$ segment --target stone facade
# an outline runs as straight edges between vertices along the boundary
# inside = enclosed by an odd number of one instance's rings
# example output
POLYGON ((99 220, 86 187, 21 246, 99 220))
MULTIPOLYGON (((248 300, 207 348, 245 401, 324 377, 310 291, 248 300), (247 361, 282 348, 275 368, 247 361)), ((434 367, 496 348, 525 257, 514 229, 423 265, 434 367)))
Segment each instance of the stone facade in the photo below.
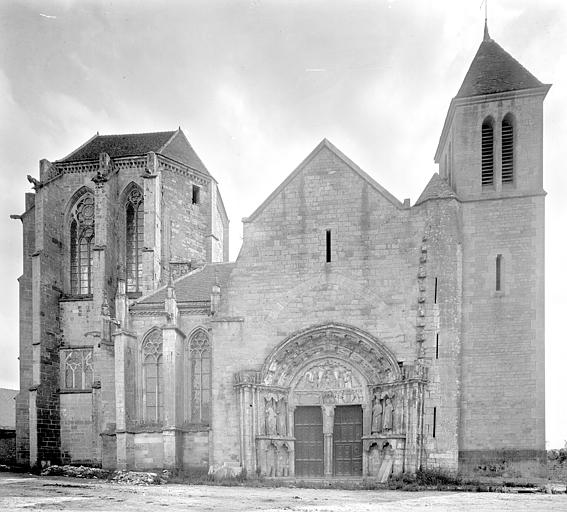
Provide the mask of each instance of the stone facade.
POLYGON ((127 468, 208 469, 225 475, 241 472, 270 476, 363 476, 384 480, 390 475, 429 467, 474 474, 495 463, 511 476, 545 472, 544 427, 544 378, 542 126, 543 100, 548 90, 486 35, 459 92, 451 103, 435 159, 440 166, 415 204, 401 203, 325 139, 244 223, 243 245, 236 263, 228 263, 228 221, 217 186, 181 132, 98 137, 56 163, 43 162, 24 214, 24 273, 21 279, 21 390, 17 411, 19 461, 31 465, 47 460, 127 468))

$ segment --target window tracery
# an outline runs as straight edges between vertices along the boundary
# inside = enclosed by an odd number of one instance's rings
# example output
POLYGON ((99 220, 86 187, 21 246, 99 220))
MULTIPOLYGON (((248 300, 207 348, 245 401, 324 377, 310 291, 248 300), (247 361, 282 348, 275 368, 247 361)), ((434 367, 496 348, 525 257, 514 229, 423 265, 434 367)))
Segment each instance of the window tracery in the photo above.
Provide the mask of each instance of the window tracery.
POLYGON ((91 388, 93 381, 92 349, 72 349, 61 351, 61 357, 63 370, 62 373, 62 388, 67 389, 82 390, 91 388))
POLYGON ((93 262, 92 251, 94 243, 95 229, 94 206, 94 196, 90 193, 85 193, 76 203, 71 213, 70 232, 71 266, 70 271, 71 293, 77 295, 90 295, 92 292, 92 264, 93 262))
POLYGON ((143 195, 141 190, 136 185, 130 191, 127 197, 125 206, 126 210, 126 280, 127 292, 134 293, 141 291, 143 265, 142 258, 144 227, 143 195))
POLYGON ((188 362, 189 370, 188 374, 189 378, 188 386, 189 402, 188 420, 192 423, 208 423, 210 419, 211 385, 211 353, 209 340, 207 332, 203 329, 199 329, 191 336, 188 346, 188 362))
POLYGON ((147 422, 161 422, 163 418, 164 399, 163 394, 163 353, 162 332, 156 329, 150 332, 146 337, 142 345, 143 388, 144 418, 147 422))

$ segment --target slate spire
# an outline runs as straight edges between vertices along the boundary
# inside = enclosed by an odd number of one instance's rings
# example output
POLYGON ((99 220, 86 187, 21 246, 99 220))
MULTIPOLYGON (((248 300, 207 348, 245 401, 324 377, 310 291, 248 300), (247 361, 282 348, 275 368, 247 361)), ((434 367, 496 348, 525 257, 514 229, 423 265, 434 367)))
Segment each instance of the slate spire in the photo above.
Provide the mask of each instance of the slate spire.
POLYGON ((508 53, 495 41, 490 37, 486 20, 485 19, 484 37, 457 94, 457 98, 483 95, 541 87, 543 84, 508 53))

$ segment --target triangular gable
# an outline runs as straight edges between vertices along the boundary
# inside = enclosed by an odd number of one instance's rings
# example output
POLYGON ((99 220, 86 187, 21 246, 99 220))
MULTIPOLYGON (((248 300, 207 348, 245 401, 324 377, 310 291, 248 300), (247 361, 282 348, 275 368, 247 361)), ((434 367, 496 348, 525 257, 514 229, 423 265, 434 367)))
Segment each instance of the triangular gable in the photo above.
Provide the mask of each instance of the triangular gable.
POLYGON ((434 173, 432 177, 419 197, 414 206, 416 206, 429 200, 436 199, 446 199, 450 198, 459 199, 456 194, 448 184, 446 180, 440 177, 439 173, 434 173))
POLYGON ((261 213, 281 192, 296 176, 302 172, 305 168, 317 155, 321 151, 325 148, 329 150, 347 165, 353 171, 357 174, 374 189, 397 208, 402 208, 402 203, 371 177, 326 139, 323 139, 315 148, 299 165, 268 197, 250 216, 243 219, 243 222, 253 222, 261 213))
POLYGON ((159 150, 155 152, 184 164, 209 176, 209 172, 189 142, 182 130, 178 128, 159 150))

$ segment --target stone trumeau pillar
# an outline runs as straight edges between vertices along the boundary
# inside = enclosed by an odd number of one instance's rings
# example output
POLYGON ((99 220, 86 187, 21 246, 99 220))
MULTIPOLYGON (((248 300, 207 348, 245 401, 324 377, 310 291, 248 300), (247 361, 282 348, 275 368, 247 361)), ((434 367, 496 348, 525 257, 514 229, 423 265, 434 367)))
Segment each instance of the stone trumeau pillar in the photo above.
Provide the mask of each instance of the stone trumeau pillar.
POLYGON ((183 458, 183 440, 180 428, 183 421, 183 345, 184 335, 178 326, 179 314, 176 301, 173 283, 170 276, 165 304, 167 323, 163 328, 164 388, 164 418, 163 435, 164 457, 164 467, 168 469, 175 469, 181 467, 183 458))
POLYGON ((153 290, 159 286, 161 278, 161 260, 162 256, 161 251, 162 227, 161 194, 161 177, 158 159, 155 153, 150 152, 147 156, 146 172, 141 175, 143 179, 144 209, 144 238, 143 261, 143 292, 147 293, 153 290))

